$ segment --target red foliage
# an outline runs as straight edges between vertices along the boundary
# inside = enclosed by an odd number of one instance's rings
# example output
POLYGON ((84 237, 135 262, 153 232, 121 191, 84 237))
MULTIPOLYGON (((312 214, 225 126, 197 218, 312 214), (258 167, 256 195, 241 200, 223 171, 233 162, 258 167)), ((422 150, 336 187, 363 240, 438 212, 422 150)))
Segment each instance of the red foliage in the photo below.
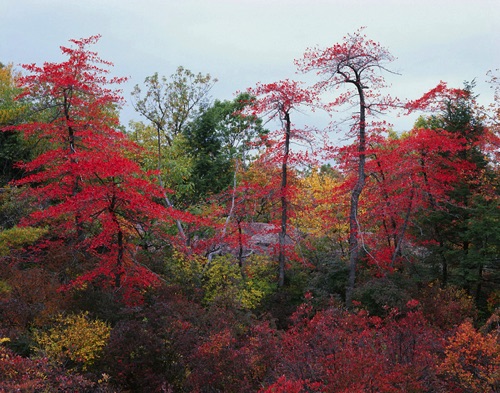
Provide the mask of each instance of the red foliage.
MULTIPOLYGON (((363 99, 361 103, 366 110, 368 115, 372 112, 381 112, 390 107, 398 104, 398 100, 387 95, 382 96, 381 92, 387 85, 380 71, 390 71, 385 67, 395 59, 389 51, 378 43, 369 39, 363 34, 364 28, 360 28, 352 34, 345 36, 342 41, 324 49, 316 48, 310 48, 304 54, 303 58, 295 61, 296 64, 301 72, 308 72, 313 71, 322 78, 315 86, 315 91, 322 91, 331 88, 344 90, 345 84, 353 84, 356 88, 351 91, 343 91, 327 106, 331 109, 335 109, 344 104, 354 102, 359 96, 360 90, 362 90, 363 99)), ((355 120, 352 131, 356 134, 359 130, 359 113, 353 115, 355 120)))
POLYGON ((442 346, 438 332, 429 327, 419 311, 411 311, 404 315, 396 311, 383 320, 377 317, 371 317, 364 313, 350 314, 335 308, 330 308, 315 315, 312 319, 295 316, 295 325, 284 334, 278 364, 274 371, 276 382, 262 391, 269 392, 292 390, 297 392, 308 391, 337 392, 358 392, 377 391, 390 392, 413 391, 430 391, 436 382, 433 370, 435 365, 434 352, 442 346))
POLYGON ((43 112, 51 119, 46 122, 29 122, 12 128, 27 136, 35 135, 48 141, 48 149, 30 162, 20 164, 29 174, 14 184, 31 186, 27 192, 34 197, 40 208, 22 222, 28 225, 52 225, 52 236, 61 238, 98 257, 99 265, 66 287, 78 287, 89 281, 98 281, 103 285, 124 286, 125 300, 131 300, 140 288, 149 287, 157 281, 156 276, 143 267, 135 263, 133 240, 152 227, 153 220, 170 221, 188 216, 171 209, 167 209, 155 202, 154 198, 162 198, 162 192, 129 156, 139 149, 118 128, 118 118, 115 111, 122 101, 118 91, 110 89, 108 85, 124 82, 123 78, 106 78, 108 70, 101 67, 111 65, 87 49, 88 45, 96 43, 100 37, 95 36, 85 39, 71 41, 76 48, 62 48, 63 53, 68 56, 68 60, 61 63, 46 63, 41 67, 34 65, 24 66, 31 74, 19 79, 23 92, 19 98, 29 96, 38 101, 43 112))
POLYGON ((422 306, 422 310, 426 318, 432 325, 437 327, 444 331, 451 331, 461 324, 463 321, 477 318, 477 310, 475 306, 474 300, 465 290, 450 286, 443 289, 436 285, 431 284, 421 291, 422 306))
POLYGON ((291 81, 287 79, 281 81, 265 84, 258 83, 255 88, 248 89, 249 93, 257 98, 253 103, 251 111, 254 116, 268 116, 271 118, 277 117, 284 120, 284 114, 297 109, 303 105, 313 105, 316 99, 315 95, 311 90, 300 87, 301 83, 296 81, 291 81))
MULTIPOLYGON (((0 391, 5 392, 40 392, 44 391, 59 392, 86 392, 95 391, 96 384, 82 376, 77 374, 68 373, 64 369, 50 364, 47 358, 42 358, 33 360, 21 357, 5 347, 0 346, 0 391)), ((100 387, 100 391, 105 392, 107 387, 103 383, 100 387)))
POLYGON ((266 323, 261 323, 251 328, 244 334, 239 334, 235 330, 227 327, 219 331, 214 332, 200 344, 192 354, 192 372, 187 380, 190 391, 199 392, 205 392, 207 386, 217 391, 245 392, 256 391, 269 376, 278 359, 276 358, 278 343, 276 332, 266 323))
POLYGON ((447 102, 453 101, 458 99, 461 97, 467 97, 470 93, 465 90, 461 89, 448 88, 446 82, 440 81, 438 85, 424 94, 423 96, 418 99, 412 101, 408 101, 405 105, 405 109, 410 113, 417 110, 422 110, 434 112, 443 110, 447 102))
MULTIPOLYGON (((466 143, 465 139, 458 135, 441 130, 415 129, 398 139, 386 138, 380 135, 371 136, 368 140, 367 159, 365 168, 367 176, 365 194, 359 214, 359 220, 362 230, 362 240, 366 250, 369 250, 369 260, 382 274, 397 267, 403 253, 405 243, 418 241, 408 237, 415 213, 427 209, 443 209, 449 193, 460 179, 473 173, 474 165, 469 161, 461 158, 460 154, 466 143)), ((353 188, 357 178, 356 158, 358 154, 357 145, 350 145, 339 149, 340 168, 346 175, 344 183, 340 185, 339 195, 343 195, 353 188)))

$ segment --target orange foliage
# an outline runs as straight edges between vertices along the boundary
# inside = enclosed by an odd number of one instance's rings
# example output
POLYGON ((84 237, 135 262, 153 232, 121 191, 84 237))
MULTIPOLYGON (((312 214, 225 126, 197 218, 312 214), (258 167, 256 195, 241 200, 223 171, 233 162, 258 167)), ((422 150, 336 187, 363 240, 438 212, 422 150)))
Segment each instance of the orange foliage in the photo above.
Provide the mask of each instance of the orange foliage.
POLYGON ((498 337, 493 334, 489 334, 483 335, 475 329, 470 321, 466 321, 460 325, 456 332, 449 340, 445 350, 445 359, 439 368, 440 373, 448 378, 453 384, 462 389, 463 392, 478 392, 489 393, 498 392, 500 388, 500 342, 498 337))

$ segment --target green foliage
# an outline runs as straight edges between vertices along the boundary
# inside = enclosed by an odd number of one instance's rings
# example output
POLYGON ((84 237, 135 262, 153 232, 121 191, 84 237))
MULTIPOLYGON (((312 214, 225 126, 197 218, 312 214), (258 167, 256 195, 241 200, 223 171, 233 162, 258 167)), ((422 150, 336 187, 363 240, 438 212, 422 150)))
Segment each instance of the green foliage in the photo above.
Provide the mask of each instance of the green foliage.
POLYGON ((171 256, 166 259, 165 274, 167 282, 171 285, 180 287, 186 295, 192 296, 196 294, 197 289, 201 287, 201 278, 203 274, 203 268, 207 262, 206 258, 196 255, 187 255, 179 251, 174 250, 171 256))
POLYGON ((21 171, 13 166, 15 163, 29 157, 29 146, 28 142, 24 140, 19 133, 11 131, 2 131, 3 127, 17 124, 26 116, 27 106, 21 102, 15 101, 15 97, 22 91, 16 85, 16 80, 19 76, 14 70, 12 65, 4 66, 0 64, 0 187, 6 184, 12 179, 20 176, 21 171))
MULTIPOLYGON (((34 121, 53 121, 54 109, 45 114, 39 112, 37 99, 25 97, 19 98, 22 90, 18 85, 19 80, 22 76, 20 72, 15 71, 11 64, 4 66, 0 62, 0 187, 4 186, 13 180, 17 180, 24 175, 24 171, 16 165, 20 162, 28 161, 40 152, 45 150, 48 142, 38 135, 28 136, 22 135, 17 131, 11 130, 7 130, 7 127, 18 125, 30 119, 34 121)), ((43 101, 39 96, 38 100, 43 101)))
POLYGON ((277 290, 276 281, 276 264, 269 256, 254 254, 245 260, 244 271, 247 286, 253 290, 251 291, 259 293, 255 300, 260 301, 264 299, 277 290))
POLYGON ((187 152, 192 158, 193 162, 193 170, 191 175, 194 187, 191 198, 194 202, 205 199, 208 195, 215 194, 223 190, 230 184, 232 177, 232 163, 230 155, 223 151, 222 144, 215 132, 215 120, 211 110, 209 109, 200 116, 193 124, 190 128, 185 137, 190 143, 186 144, 187 152))
POLYGON ((7 186, 0 189, 0 229, 7 229, 18 225, 22 218, 30 214, 35 208, 35 204, 33 200, 22 195, 24 191, 24 187, 13 187, 7 186))
POLYGON ((355 290, 354 299, 360 302, 361 306, 367 309, 371 315, 385 316, 390 310, 395 308, 399 309, 403 309, 405 305, 410 299, 410 295, 399 281, 397 275, 391 275, 393 276, 378 278, 374 278, 365 283, 355 290))
POLYGON ((214 258, 204 276, 204 284, 205 294, 204 301, 208 304, 215 301, 227 299, 235 301, 239 298, 243 298, 240 284, 243 280, 239 267, 235 260, 229 256, 219 256, 214 258))
POLYGON ((260 255, 252 255, 245 260, 244 267, 240 267, 236 259, 232 255, 216 256, 209 262, 205 257, 194 255, 188 256, 175 250, 173 254, 168 260, 165 276, 170 284, 179 286, 186 295, 194 296, 201 291, 203 295, 203 303, 207 305, 223 303, 232 305, 240 309, 253 310, 259 307, 266 298, 276 290, 275 264, 269 257, 260 255))
MULTIPOLYGON (((11 287, 6 281, 0 280, 0 298, 3 298, 5 295, 10 293, 12 289, 11 287)), ((1 340, 0 342, 1 344, 1 340)))
POLYGON ((107 323, 99 320, 90 320, 88 313, 84 312, 79 314, 66 316, 60 315, 55 319, 55 324, 46 331, 40 330, 35 332, 34 339, 37 348, 42 355, 47 356, 56 362, 65 365, 71 362, 79 367, 83 370, 89 369, 101 355, 106 344, 110 336, 111 328, 107 323))
POLYGON ((225 190, 233 182, 236 160, 244 160, 246 154, 250 149, 249 143, 258 136, 265 133, 260 120, 253 116, 244 116, 240 113, 254 100, 248 93, 242 93, 232 101, 221 101, 217 100, 210 106, 204 109, 201 113, 183 132, 186 138, 185 151, 192 159, 192 168, 191 179, 193 186, 191 198, 194 203, 225 190))
POLYGON ((426 118, 422 116, 419 116, 417 120, 415 122, 413 128, 418 129, 422 128, 429 129, 437 129, 442 128, 442 122, 437 116, 433 115, 426 118))
POLYGON ((189 142, 183 134, 179 134, 173 137, 170 145, 160 146, 160 161, 158 155, 158 148, 157 133, 153 126, 144 124, 143 122, 130 122, 129 137, 145 149, 144 154, 138 158, 142 167, 146 170, 155 170, 159 169, 162 182, 164 187, 173 191, 172 199, 174 206, 193 195, 194 186, 192 178, 193 168, 193 157, 188 153, 189 147, 189 142))
POLYGON ((275 266, 272 262, 270 258, 262 256, 253 256, 247 259, 243 271, 232 256, 227 255, 214 258, 209 267, 205 272, 203 285, 205 292, 204 301, 208 304, 216 302, 229 300, 242 309, 248 310, 252 310, 258 307, 264 299, 276 290, 275 266))
MULTIPOLYGON (((311 266, 310 274, 307 280, 306 290, 312 293, 317 300, 323 300, 328 302, 331 296, 336 296, 343 297, 345 293, 345 288, 347 283, 348 271, 348 267, 342 259, 342 253, 339 246, 329 237, 321 237, 308 239, 308 244, 301 248, 301 254, 311 266)), ((303 266, 301 270, 305 270, 303 266)))
POLYGON ((0 257, 7 256, 11 251, 16 249, 20 249, 26 246, 34 243, 38 240, 43 236, 48 233, 48 229, 44 228, 26 227, 14 227, 0 232, 0 257))
POLYGON ((192 200, 195 188, 193 177, 194 168, 195 166, 193 157, 189 153, 189 149, 190 141, 182 134, 178 134, 173 140, 172 145, 165 148, 164 151, 165 156, 161 172, 165 187, 173 191, 172 199, 175 207, 180 204, 187 206, 187 201, 192 200))
MULTIPOLYGON (((185 208, 225 189, 231 184, 234 176, 235 159, 245 159, 245 153, 250 149, 249 143, 258 135, 265 133, 260 120, 253 116, 242 116, 241 111, 252 102, 252 97, 244 92, 232 101, 216 101, 211 105, 200 103, 205 99, 201 95, 208 87, 210 79, 200 79, 200 75, 193 80, 176 81, 179 75, 175 76, 169 84, 165 78, 160 82, 157 73, 145 83, 152 89, 165 89, 163 100, 158 96, 154 99, 149 95, 137 103, 137 110, 152 122, 147 125, 141 122, 131 122, 129 135, 148 151, 141 159, 144 169, 159 169, 164 187, 173 190, 171 198, 174 206, 181 206, 185 208), (181 90, 186 90, 185 99, 192 94, 192 109, 182 115, 175 113, 176 105, 188 105, 174 100, 168 92, 174 85, 181 90), (164 104, 164 112, 157 112, 158 108, 145 109, 156 99, 161 108, 164 104), (200 97, 193 93, 199 88, 200 97)), ((134 95, 140 96, 140 88, 134 95)))
POLYGON ((158 143, 162 145, 161 138, 165 141, 167 145, 171 145, 174 137, 182 132, 184 127, 195 117, 200 109, 206 105, 207 95, 216 81, 208 74, 204 75, 200 73, 196 74, 180 65, 170 77, 160 76, 156 73, 146 78, 144 82, 144 89, 136 85, 132 94, 135 101, 134 107, 141 115, 148 119, 158 132, 158 143))

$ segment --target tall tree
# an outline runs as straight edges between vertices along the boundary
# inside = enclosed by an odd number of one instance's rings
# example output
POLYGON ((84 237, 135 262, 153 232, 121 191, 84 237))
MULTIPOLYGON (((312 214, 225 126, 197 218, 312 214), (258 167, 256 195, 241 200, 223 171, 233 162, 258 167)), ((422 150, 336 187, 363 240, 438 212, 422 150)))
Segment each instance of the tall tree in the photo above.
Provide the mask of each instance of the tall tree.
MULTIPOLYGON (((433 203, 433 209, 420 216, 422 226, 427 237, 439 241, 435 251, 439 256, 441 268, 441 283, 444 287, 450 282, 467 288, 470 293, 474 294, 479 306, 485 307, 483 288, 485 281, 494 282, 499 273, 495 262, 500 236, 500 229, 498 208, 499 180, 498 174, 494 169, 494 148, 497 138, 494 133, 483 124, 477 111, 476 98, 473 93, 474 83, 465 83, 464 89, 450 89, 442 82, 419 100, 409 103, 420 109, 432 111, 432 115, 426 118, 420 118, 416 125, 421 127, 430 126, 438 132, 447 132, 462 140, 460 148, 456 153, 457 157, 475 169, 471 171, 460 171, 451 188, 447 192, 447 199, 440 207, 433 203), (485 269, 490 270, 489 279, 484 279, 485 269)), ((446 171, 445 166, 436 170, 446 171)))
MULTIPOLYGON (((464 144, 464 138, 449 132, 421 128, 410 131, 398 138, 394 136, 371 138, 366 169, 368 175, 367 184, 367 193, 365 214, 361 214, 361 220, 368 229, 365 239, 369 244, 371 258, 381 270, 387 269, 391 270, 400 268, 403 254, 403 243, 414 222, 416 214, 421 214, 436 206, 442 206, 448 199, 447 193, 452 189, 455 182, 466 173, 470 173, 474 167, 458 156, 464 144)), ((411 239, 411 244, 420 244, 419 239, 411 239)))
POLYGON ((353 115, 354 121, 351 131, 357 137, 357 180, 351 192, 351 196, 349 220, 349 259, 350 268, 349 279, 346 291, 346 305, 350 307, 355 283, 356 271, 360 248, 359 234, 360 230, 358 221, 359 199, 365 185, 366 174, 365 174, 367 127, 367 115, 385 110, 392 103, 390 99, 381 97, 380 90, 386 86, 385 81, 380 72, 389 70, 385 66, 394 59, 387 49, 363 35, 363 29, 359 29, 353 34, 348 35, 343 41, 325 49, 313 48, 306 51, 302 59, 296 61, 298 68, 303 72, 313 71, 324 78, 315 85, 319 91, 343 88, 347 85, 351 85, 354 89, 343 92, 330 106, 334 107, 348 103, 357 105, 359 111, 353 115))
POLYGON ((70 286, 79 287, 89 281, 95 281, 118 288, 124 287, 126 296, 132 296, 138 287, 148 286, 156 281, 156 276, 135 262, 133 240, 150 227, 154 219, 164 220, 177 214, 172 209, 168 210, 151 200, 162 195, 159 189, 133 160, 127 157, 127 153, 138 148, 119 131, 119 122, 116 110, 123 101, 118 91, 112 88, 116 84, 123 83, 124 78, 108 78, 110 63, 101 58, 87 47, 98 42, 99 36, 71 41, 75 47, 61 47, 68 60, 58 63, 44 63, 42 67, 34 64, 23 66, 30 74, 19 79, 23 92, 18 98, 31 97, 38 102, 37 111, 50 113, 48 121, 31 121, 6 129, 18 131, 27 136, 34 135, 47 141, 48 150, 20 166, 29 174, 13 184, 32 186, 25 191, 36 200, 40 210, 33 213, 25 220, 26 224, 45 226, 49 224, 53 236, 95 257, 97 264, 92 269, 73 281, 70 286))
POLYGON ((200 73, 196 74, 180 65, 174 73, 168 78, 164 76, 161 77, 156 73, 146 78, 144 82, 145 86, 143 90, 138 84, 134 88, 132 94, 135 109, 143 116, 153 124, 156 129, 158 138, 158 147, 164 143, 171 145, 175 136, 181 133, 186 125, 198 115, 200 110, 206 106, 209 91, 217 81, 208 74, 204 75, 200 73))
POLYGON ((276 137, 279 142, 272 147, 278 161, 281 161, 281 184, 280 189, 281 211, 281 217, 279 239, 279 272, 278 285, 283 287, 285 280, 285 249, 287 234, 287 227, 289 215, 289 204, 288 171, 290 155, 290 143, 292 138, 300 138, 304 135, 304 131, 297 130, 292 128, 291 113, 298 110, 302 105, 312 105, 315 100, 315 96, 311 90, 303 89, 297 81, 284 80, 273 83, 265 84, 259 84, 254 88, 248 91, 257 98, 253 113, 266 116, 270 119, 278 119, 281 123, 282 128, 277 132, 276 137))
MULTIPOLYGON (((196 74, 181 66, 168 78, 164 76, 159 77, 158 72, 145 79, 144 97, 143 90, 138 84, 134 88, 132 95, 134 102, 134 108, 152 124, 156 132, 156 149, 158 177, 161 188, 165 186, 162 174, 164 167, 164 157, 176 143, 176 139, 184 130, 188 123, 194 119, 207 104, 208 93, 217 81, 208 74, 204 75, 200 73, 196 74)), ((177 227, 182 239, 189 240, 180 222, 177 220, 177 227)), ((164 199, 168 207, 173 208, 173 204, 165 192, 164 199)))

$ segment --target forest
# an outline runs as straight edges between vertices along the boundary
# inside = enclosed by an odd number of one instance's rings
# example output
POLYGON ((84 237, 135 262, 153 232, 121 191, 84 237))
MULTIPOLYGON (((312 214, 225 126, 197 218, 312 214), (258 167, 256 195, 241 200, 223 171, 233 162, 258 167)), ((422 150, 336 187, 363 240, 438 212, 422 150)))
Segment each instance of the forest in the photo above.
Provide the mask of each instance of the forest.
POLYGON ((155 73, 127 93, 138 119, 122 125, 120 118, 126 95, 119 89, 126 79, 112 76, 112 65, 93 50, 101 36, 75 39, 61 49, 64 62, 22 65, 0 64, 0 392, 243 392, 292 393, 422 392, 485 393, 500 392, 500 82, 497 69, 485 74, 495 95, 490 105, 479 104, 474 81, 451 87, 445 82, 423 88, 421 96, 409 100, 392 96, 386 80, 394 57, 382 44, 370 40, 361 28, 328 48, 311 47, 295 62, 298 78, 258 84, 235 94, 232 100, 213 99, 210 94, 217 78, 179 66, 170 77, 155 73), (411 129, 396 133, 386 118, 411 115, 419 117, 411 129), (331 120, 325 128, 303 123, 303 113, 324 113, 331 120))

